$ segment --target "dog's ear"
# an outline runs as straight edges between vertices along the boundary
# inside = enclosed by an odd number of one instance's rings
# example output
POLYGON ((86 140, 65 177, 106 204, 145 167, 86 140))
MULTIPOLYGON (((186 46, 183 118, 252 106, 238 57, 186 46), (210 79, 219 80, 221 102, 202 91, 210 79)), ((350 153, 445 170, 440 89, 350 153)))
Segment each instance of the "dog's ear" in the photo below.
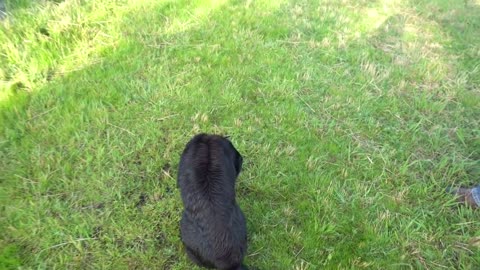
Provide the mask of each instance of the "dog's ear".
POLYGON ((243 158, 240 153, 236 152, 236 155, 234 163, 237 174, 237 176, 240 172, 242 168, 243 162, 243 158))

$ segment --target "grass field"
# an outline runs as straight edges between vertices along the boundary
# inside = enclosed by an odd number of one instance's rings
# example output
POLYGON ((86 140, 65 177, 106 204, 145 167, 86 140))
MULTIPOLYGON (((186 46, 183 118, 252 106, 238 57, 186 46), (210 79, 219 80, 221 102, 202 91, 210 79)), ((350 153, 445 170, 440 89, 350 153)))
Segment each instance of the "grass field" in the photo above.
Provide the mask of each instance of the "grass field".
POLYGON ((444 194, 445 186, 480 184, 480 2, 476 0, 410 0, 238 1, 80 0, 48 1, 6 0, 8 16, 0 24, 0 269, 195 269, 187 259, 180 241, 178 225, 182 206, 176 184, 176 170, 181 151, 189 138, 199 132, 229 134, 244 158, 244 169, 237 183, 237 198, 248 220, 249 248, 245 263, 255 269, 480 269, 480 213, 456 205, 454 197, 444 194))

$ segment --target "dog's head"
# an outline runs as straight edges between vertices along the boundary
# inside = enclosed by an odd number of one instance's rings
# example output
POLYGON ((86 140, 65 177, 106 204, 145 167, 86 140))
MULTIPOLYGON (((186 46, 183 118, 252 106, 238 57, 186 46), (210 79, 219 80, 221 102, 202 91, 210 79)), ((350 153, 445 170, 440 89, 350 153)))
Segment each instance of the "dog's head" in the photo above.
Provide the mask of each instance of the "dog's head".
POLYGON ((187 153, 193 150, 192 155, 196 156, 195 152, 199 150, 199 145, 208 145, 217 147, 220 146, 223 152, 224 157, 229 161, 232 162, 235 169, 236 176, 238 176, 242 168, 243 161, 243 157, 241 155, 233 145, 229 139, 229 136, 215 135, 202 133, 198 134, 191 139, 187 145, 183 153, 187 153))
POLYGON ((243 162, 243 158, 236 148, 233 145, 229 139, 230 138, 227 134, 227 136, 222 136, 222 140, 224 147, 225 154, 231 159, 234 165, 236 172, 237 177, 242 168, 243 162))

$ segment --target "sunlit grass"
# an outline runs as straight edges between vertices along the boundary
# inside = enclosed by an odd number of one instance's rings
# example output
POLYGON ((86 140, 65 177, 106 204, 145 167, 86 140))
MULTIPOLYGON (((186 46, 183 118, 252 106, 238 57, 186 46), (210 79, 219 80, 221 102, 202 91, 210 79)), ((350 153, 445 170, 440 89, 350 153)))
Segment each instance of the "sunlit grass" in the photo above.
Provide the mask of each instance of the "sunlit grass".
POLYGON ((0 268, 90 268, 193 269, 184 252, 177 232, 181 204, 175 180, 179 154, 190 137, 197 132, 228 133, 246 160, 236 194, 248 220, 249 248, 246 263, 254 269, 441 268, 477 269, 480 265, 478 245, 479 214, 469 209, 456 207, 453 198, 444 194, 445 186, 478 184, 479 177, 480 68, 478 54, 480 41, 478 1, 226 1, 13 1, 8 1, 9 17, 0 24, 0 150, 0 231, 0 268))

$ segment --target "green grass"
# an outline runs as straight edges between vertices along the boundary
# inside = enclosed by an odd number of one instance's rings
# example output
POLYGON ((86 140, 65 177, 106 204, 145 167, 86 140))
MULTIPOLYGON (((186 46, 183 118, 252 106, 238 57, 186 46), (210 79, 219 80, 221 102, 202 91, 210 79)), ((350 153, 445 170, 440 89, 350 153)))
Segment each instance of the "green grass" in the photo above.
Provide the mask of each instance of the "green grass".
POLYGON ((7 2, 8 19, 0 23, 0 269, 82 269, 191 269, 192 264, 187 260, 180 241, 178 227, 181 203, 175 180, 179 156, 189 138, 199 132, 228 133, 246 161, 238 182, 236 196, 248 220, 249 246, 246 264, 259 269, 445 269, 480 269, 480 213, 455 205, 454 198, 443 193, 448 185, 471 185, 480 183, 480 8, 479 0, 363 1, 350 0, 300 1, 119 1, 115 0, 11 1, 7 2))

